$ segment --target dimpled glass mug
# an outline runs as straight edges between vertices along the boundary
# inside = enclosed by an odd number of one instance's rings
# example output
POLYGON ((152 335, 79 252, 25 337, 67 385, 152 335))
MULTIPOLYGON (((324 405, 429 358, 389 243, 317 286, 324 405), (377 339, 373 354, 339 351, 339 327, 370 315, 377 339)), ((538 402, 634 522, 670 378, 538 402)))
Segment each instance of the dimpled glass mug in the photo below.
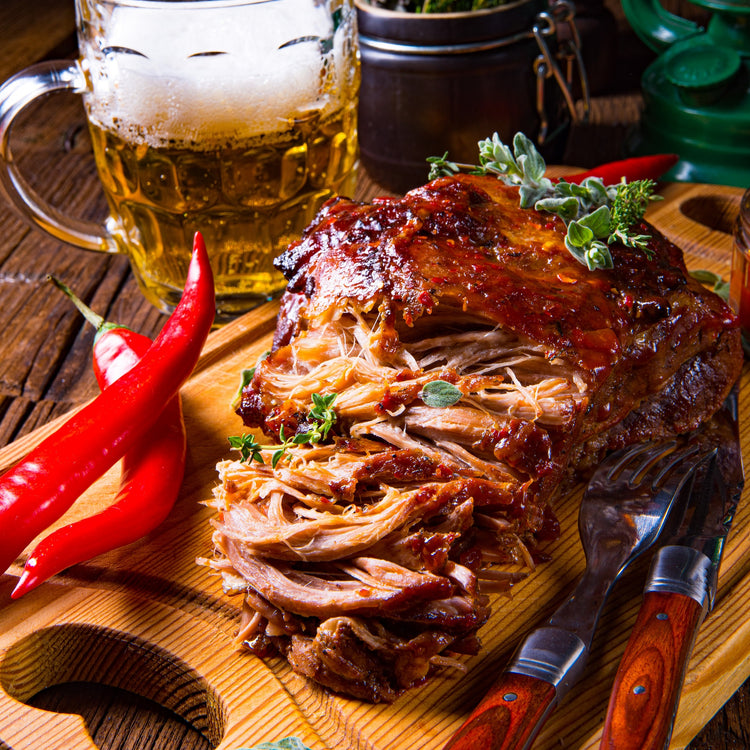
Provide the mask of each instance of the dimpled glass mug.
POLYGON ((358 158, 356 122, 359 75, 356 23, 352 0, 75 0, 80 59, 38 64, 9 79, 0 89, 0 181, 9 200, 28 219, 57 238, 86 249, 126 253, 143 294, 157 307, 170 312, 181 296, 195 230, 202 232, 211 256, 216 286, 217 322, 226 322, 283 290, 285 280, 272 266, 272 259, 305 228, 328 196, 353 190, 358 158), (31 190, 13 163, 9 134, 14 117, 39 95, 60 89, 82 93, 98 172, 111 213, 103 226, 64 216, 31 190))

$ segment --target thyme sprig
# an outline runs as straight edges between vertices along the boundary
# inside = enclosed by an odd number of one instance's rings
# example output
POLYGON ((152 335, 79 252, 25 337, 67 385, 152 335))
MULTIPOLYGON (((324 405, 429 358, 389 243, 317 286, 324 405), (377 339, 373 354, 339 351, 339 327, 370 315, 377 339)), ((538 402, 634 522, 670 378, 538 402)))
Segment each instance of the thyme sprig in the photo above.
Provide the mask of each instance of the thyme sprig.
POLYGON ((615 242, 643 251, 648 257, 652 255, 647 243, 650 237, 633 231, 633 226, 640 222, 650 202, 661 197, 654 195, 655 184, 653 180, 623 181, 616 185, 605 185, 599 177, 589 177, 576 184, 562 180, 554 182, 546 176, 546 162, 532 142, 522 132, 514 135, 512 151, 495 133, 492 137, 479 142, 479 165, 470 165, 449 161, 447 152, 441 157, 428 157, 430 166, 429 179, 464 172, 475 174, 493 174, 507 184, 519 187, 521 207, 550 212, 560 217, 566 224, 565 246, 576 259, 591 270, 613 268, 613 260, 608 246, 615 242))
POLYGON ((641 220, 651 201, 660 199, 662 197, 653 195, 655 184, 653 180, 637 180, 630 182, 621 182, 617 187, 617 192, 611 209, 610 242, 618 241, 626 246, 642 250, 650 259, 653 253, 648 246, 649 235, 634 234, 630 228, 641 220))
POLYGON ((317 393, 312 393, 313 408, 307 413, 307 421, 302 430, 289 437, 285 435, 283 424, 279 432, 280 443, 273 445, 260 444, 252 433, 245 433, 241 435, 227 437, 231 447, 240 452, 240 461, 265 463, 262 451, 272 450, 271 464, 274 469, 281 459, 286 456, 289 448, 295 445, 309 444, 313 445, 326 440, 333 425, 336 421, 336 414, 333 407, 337 394, 333 393, 325 396, 317 393))

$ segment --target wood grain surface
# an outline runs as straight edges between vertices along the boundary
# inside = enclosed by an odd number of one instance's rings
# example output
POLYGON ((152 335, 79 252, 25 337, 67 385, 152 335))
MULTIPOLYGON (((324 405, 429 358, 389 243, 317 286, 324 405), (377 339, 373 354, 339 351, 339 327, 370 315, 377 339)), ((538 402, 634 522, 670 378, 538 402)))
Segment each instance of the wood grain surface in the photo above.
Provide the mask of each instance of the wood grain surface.
MULTIPOLYGON (((206 554, 207 515, 197 503, 213 479, 211 462, 223 452, 223 396, 204 404, 216 367, 256 345, 273 327, 273 307, 252 314, 235 329, 215 333, 187 397, 191 422, 191 471, 172 517, 148 539, 74 568, 15 604, 8 599, 19 571, 0 577, 0 630, 3 634, 0 662, 0 748, 75 748, 86 730, 99 748, 129 750, 202 749, 215 746, 223 730, 225 747, 249 747, 256 738, 295 731, 313 747, 398 747, 402 731, 411 746, 430 747, 459 726, 533 618, 548 615, 578 574, 573 496, 563 520, 567 531, 551 564, 538 572, 536 587, 519 587, 512 602, 500 601, 485 635, 486 651, 471 662, 468 676, 443 675, 427 689, 415 691, 391 707, 355 706, 310 688, 276 661, 265 665, 232 647, 237 603, 219 596, 216 583, 192 562, 195 554, 206 554), (98 611, 95 630, 89 620, 98 611)), ((124 257, 88 254, 50 239, 24 224, 0 199, 0 444, 5 465, 21 456, 38 427, 48 425, 97 393, 90 360, 92 334, 64 299, 52 292, 44 279, 50 271, 70 283, 99 313, 153 336, 165 319, 141 298, 124 257)), ((744 605, 749 596, 745 502, 728 544, 716 611, 703 624, 691 662, 672 746, 701 750, 738 750, 750 747, 750 688, 747 683, 750 625, 744 605), (729 703, 704 725, 728 698, 729 703)), ((106 210, 94 171, 81 103, 75 96, 59 95, 40 103, 14 130, 14 153, 32 183, 59 206, 86 218, 102 218, 106 210)), ((644 570, 633 569, 604 614, 590 667, 600 678, 586 682, 562 705, 559 717, 540 738, 539 747, 594 747, 618 656, 636 616, 644 570)), ((666 186, 667 201, 655 207, 650 217, 673 239, 684 239, 696 264, 726 273, 731 226, 738 208, 738 191, 696 186, 666 186)), ((610 89, 593 101, 591 123, 572 130, 567 161, 587 167, 618 156, 622 139, 639 114, 639 66, 649 59, 620 16, 619 67, 610 89)), ((4 0, 0 5, 0 80, 39 60, 75 56, 72 0, 4 0)), ((117 485, 114 471, 75 508, 86 515, 117 485)), ((367 198, 382 192, 363 175, 357 197, 367 198)), ((673 0, 683 12, 692 5, 685 0, 673 0)), ((619 0, 606 2, 617 13, 619 0)))

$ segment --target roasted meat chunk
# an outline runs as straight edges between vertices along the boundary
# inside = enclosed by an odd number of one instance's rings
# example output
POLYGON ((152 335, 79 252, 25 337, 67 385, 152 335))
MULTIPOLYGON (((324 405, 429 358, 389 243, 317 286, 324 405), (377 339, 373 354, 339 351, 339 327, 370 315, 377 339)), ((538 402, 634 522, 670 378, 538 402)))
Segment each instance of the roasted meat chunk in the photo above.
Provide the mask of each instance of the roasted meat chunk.
POLYGON ((276 447, 255 450, 255 460, 221 462, 215 498, 214 567, 222 573, 226 590, 244 593, 244 614, 238 638, 260 653, 272 647, 285 655, 295 670, 330 688, 369 701, 390 701, 440 667, 462 665, 457 655, 477 652, 477 631, 489 615, 489 594, 504 590, 539 561, 558 532, 554 514, 555 497, 607 451, 634 442, 693 430, 719 407, 739 373, 742 359, 739 329, 731 309, 687 274, 681 251, 648 225, 651 252, 613 245, 614 269, 589 271, 564 248, 565 225, 555 216, 519 207, 518 190, 487 176, 442 177, 398 199, 382 199, 366 205, 339 198, 327 203, 307 232, 276 261, 290 283, 281 306, 273 349, 257 366, 238 410, 248 428, 259 428, 276 447), (327 431, 309 439, 318 422, 313 397, 335 395, 327 431))

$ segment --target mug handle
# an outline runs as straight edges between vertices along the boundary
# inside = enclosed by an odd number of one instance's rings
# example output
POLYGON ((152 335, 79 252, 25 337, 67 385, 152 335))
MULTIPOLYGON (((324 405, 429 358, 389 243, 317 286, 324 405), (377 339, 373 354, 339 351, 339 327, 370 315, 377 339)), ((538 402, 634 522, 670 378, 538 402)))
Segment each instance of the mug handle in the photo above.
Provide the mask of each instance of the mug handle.
POLYGON ((14 162, 10 146, 10 136, 14 119, 29 105, 41 96, 58 91, 70 91, 81 94, 87 90, 86 77, 78 62, 60 61, 38 63, 13 76, 0 86, 0 189, 21 215, 55 238, 84 249, 108 252, 117 252, 117 247, 108 235, 104 227, 94 222, 68 217, 37 194, 23 177, 14 162))

